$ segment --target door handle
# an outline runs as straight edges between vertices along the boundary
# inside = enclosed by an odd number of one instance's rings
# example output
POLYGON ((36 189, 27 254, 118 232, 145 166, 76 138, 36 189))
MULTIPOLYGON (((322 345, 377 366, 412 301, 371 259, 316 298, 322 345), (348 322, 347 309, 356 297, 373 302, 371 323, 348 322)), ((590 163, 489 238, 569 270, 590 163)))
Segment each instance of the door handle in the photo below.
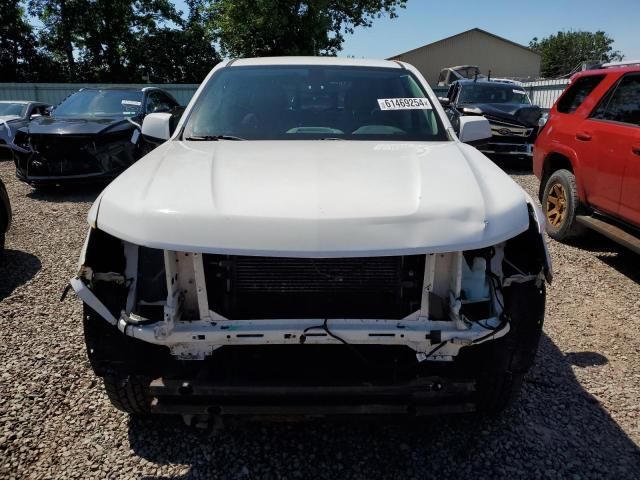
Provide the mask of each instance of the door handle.
POLYGON ((584 132, 580 132, 582 133, 578 133, 575 135, 576 139, 583 141, 590 141, 592 138, 591 134, 584 132))
POLYGON ((633 154, 640 156, 640 145, 634 145, 631 147, 633 154))

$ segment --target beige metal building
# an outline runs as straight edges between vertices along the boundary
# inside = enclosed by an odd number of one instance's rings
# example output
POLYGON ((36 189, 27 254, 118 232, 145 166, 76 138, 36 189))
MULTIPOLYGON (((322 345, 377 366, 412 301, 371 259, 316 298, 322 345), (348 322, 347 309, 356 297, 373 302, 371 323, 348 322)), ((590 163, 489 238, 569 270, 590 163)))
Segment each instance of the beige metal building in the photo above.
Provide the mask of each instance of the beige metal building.
POLYGON ((389 59, 405 61, 415 66, 433 87, 437 84, 438 76, 442 68, 461 65, 477 65, 480 69, 481 73, 486 75, 490 69, 492 77, 507 77, 525 80, 539 78, 541 58, 539 54, 526 47, 478 28, 475 28, 392 57, 389 59))

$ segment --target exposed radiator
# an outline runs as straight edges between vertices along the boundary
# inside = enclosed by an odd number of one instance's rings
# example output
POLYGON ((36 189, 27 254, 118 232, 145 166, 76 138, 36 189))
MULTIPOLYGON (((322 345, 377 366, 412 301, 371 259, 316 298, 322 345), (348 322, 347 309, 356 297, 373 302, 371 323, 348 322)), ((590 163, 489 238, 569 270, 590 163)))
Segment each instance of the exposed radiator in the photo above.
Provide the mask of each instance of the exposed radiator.
POLYGON ((205 255, 204 259, 208 298, 211 309, 226 317, 238 319, 271 318, 403 318, 419 308, 425 259, 424 255, 405 256, 319 259, 205 255))

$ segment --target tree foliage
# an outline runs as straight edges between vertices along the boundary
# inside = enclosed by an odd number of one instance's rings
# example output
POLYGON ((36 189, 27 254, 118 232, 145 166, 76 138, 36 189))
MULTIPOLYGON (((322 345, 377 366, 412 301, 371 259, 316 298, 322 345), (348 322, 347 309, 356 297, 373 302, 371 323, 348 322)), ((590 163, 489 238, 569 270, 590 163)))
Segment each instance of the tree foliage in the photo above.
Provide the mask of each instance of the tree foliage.
POLYGON ((51 66, 51 60, 41 51, 32 27, 25 19, 25 11, 17 0, 0 0, 0 81, 5 82, 34 81, 38 78, 39 72, 51 66))
POLYGON ((57 81, 130 83, 135 82, 182 83, 199 83, 220 59, 215 48, 215 39, 206 22, 204 0, 186 0, 189 12, 183 17, 170 0, 30 0, 22 2, 18 0, 0 0, 0 81, 57 81))
POLYGON ((583 62, 607 62, 621 60, 623 57, 619 51, 613 49, 614 39, 602 31, 591 32, 581 31, 559 31, 558 33, 541 39, 535 38, 530 42, 529 47, 542 55, 541 72, 543 76, 556 77, 569 74, 579 68, 583 62))
POLYGON ((0 0, 0 81, 55 81, 128 83, 145 81, 163 83, 199 83, 220 59, 215 45, 231 56, 313 55, 333 55, 340 51, 346 34, 352 33, 356 27, 370 27, 375 19, 385 14, 393 18, 407 0, 186 0, 187 14, 177 11, 172 0, 0 0))
POLYGON ((138 82, 148 77, 151 81, 172 82, 184 81, 184 67, 175 64, 181 57, 171 60, 159 70, 150 66, 157 65, 159 56, 166 61, 170 52, 175 53, 175 43, 183 44, 183 20, 170 0, 29 0, 29 11, 43 24, 39 38, 68 78, 78 81, 123 82, 138 82))
POLYGON ((133 61, 137 67, 138 75, 155 82, 162 81, 177 83, 198 83, 202 81, 214 65, 219 62, 220 58, 214 47, 215 39, 206 25, 203 0, 186 0, 189 7, 189 13, 187 19, 183 21, 180 29, 163 28, 142 37, 133 54, 133 61))
POLYGON ((217 38, 224 53, 234 57, 292 55, 334 55, 341 50, 345 34, 353 32, 356 27, 370 27, 374 19, 386 13, 392 18, 397 17, 397 8, 405 8, 406 0, 211 0, 208 10, 210 26, 217 38))

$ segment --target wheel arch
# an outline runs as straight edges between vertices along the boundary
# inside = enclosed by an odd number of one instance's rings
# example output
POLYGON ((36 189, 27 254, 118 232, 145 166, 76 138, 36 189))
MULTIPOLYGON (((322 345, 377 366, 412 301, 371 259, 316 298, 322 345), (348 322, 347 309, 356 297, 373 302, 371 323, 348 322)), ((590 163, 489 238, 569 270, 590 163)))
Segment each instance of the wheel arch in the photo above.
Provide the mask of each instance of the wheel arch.
MULTIPOLYGON (((561 169, 565 169, 573 173, 577 179, 579 175, 580 167, 577 156, 572 150, 561 148, 548 153, 544 160, 540 180, 540 184, 538 194, 538 198, 542 200, 544 189, 549 178, 554 172, 561 169)), ((581 182, 577 181, 576 184, 579 198, 583 201, 585 197, 581 182)))

